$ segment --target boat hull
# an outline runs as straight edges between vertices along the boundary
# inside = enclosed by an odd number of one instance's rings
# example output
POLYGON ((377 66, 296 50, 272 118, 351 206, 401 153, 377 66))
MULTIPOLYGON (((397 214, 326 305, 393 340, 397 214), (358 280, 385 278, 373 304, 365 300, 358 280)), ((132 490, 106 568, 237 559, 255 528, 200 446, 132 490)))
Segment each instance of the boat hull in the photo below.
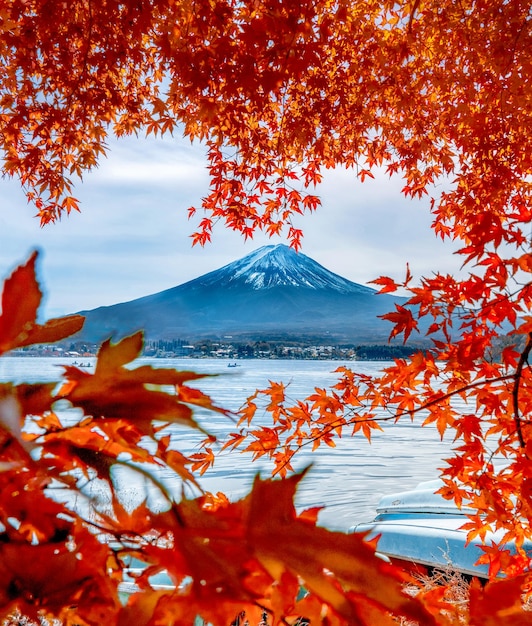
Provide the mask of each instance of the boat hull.
MULTIPOLYGON (((367 533, 367 540, 377 540, 377 553, 385 558, 414 566, 420 565, 432 569, 449 570, 473 577, 488 578, 489 564, 477 563, 484 552, 482 547, 500 543, 504 534, 503 530, 488 532, 482 541, 478 538, 468 542, 467 537, 468 533, 463 527, 469 521, 468 514, 475 512, 467 508, 458 509, 454 503, 444 499, 436 492, 443 484, 440 480, 421 483, 415 490, 384 496, 379 503, 374 520, 353 527, 351 531, 367 533)), ((532 542, 526 542, 524 548, 532 555, 532 542)), ((513 550, 512 544, 507 544, 506 548, 513 550)))

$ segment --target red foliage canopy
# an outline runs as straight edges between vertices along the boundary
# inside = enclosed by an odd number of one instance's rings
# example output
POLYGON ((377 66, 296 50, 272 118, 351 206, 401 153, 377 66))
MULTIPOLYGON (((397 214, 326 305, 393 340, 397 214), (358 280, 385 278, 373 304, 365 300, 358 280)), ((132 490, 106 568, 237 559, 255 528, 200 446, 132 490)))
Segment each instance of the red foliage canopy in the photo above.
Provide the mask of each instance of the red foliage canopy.
MULTIPOLYGON (((250 237, 258 228, 275 235, 284 229, 297 248, 301 233, 292 226, 291 216, 318 207, 314 189, 327 167, 351 166, 362 181, 379 167, 404 179, 404 193, 411 197, 429 196, 436 235, 459 240, 467 274, 462 278, 439 274, 416 281, 409 274, 401 286, 412 293, 408 305, 388 314, 393 337, 415 333, 419 317, 430 317, 431 349, 370 379, 343 368, 338 384, 290 407, 278 385, 256 393, 243 410, 241 427, 228 444, 271 456, 282 473, 300 445, 327 443, 347 429, 370 436, 383 406, 396 418, 418 416, 456 434, 457 450, 443 471, 446 497, 468 502, 480 512, 471 521, 471 534, 482 533, 487 524, 502 527, 517 544, 532 536, 532 447, 531 440, 532 380, 528 358, 532 349, 530 220, 531 212, 532 20, 529 1, 468 0, 464 2, 424 0, 402 5, 390 0, 201 0, 91 1, 5 0, 0 8, 0 143, 4 152, 3 173, 19 177, 44 224, 78 207, 70 181, 96 165, 109 134, 181 132, 206 144, 211 182, 194 242, 208 242, 216 219, 250 237), (271 427, 242 426, 253 418, 262 394, 275 421, 271 427), (471 410, 459 414, 451 401, 458 393, 471 410), (504 470, 495 470, 494 454, 507 460, 504 470)), ((187 376, 124 368, 140 349, 139 336, 115 346, 104 344, 93 376, 70 368, 60 396, 48 386, 2 386, 3 478, 26 476, 38 492, 49 475, 75 488, 72 471, 78 469, 108 479, 110 463, 122 462, 121 450, 142 461, 148 459, 140 438, 156 439, 155 462, 170 464, 185 480, 193 480, 188 463, 171 449, 152 421, 162 416, 194 426, 189 405, 210 403, 186 391, 187 376), (68 429, 53 412, 53 405, 61 396, 83 410, 87 418, 68 429), (28 414, 42 431, 36 439, 26 440, 20 427, 28 414), (182 391, 171 397, 153 387, 170 383, 182 391)), ((322 560, 332 576, 309 571, 289 553, 282 572, 273 544, 285 545, 280 528, 266 551, 262 534, 245 533, 247 544, 229 560, 217 542, 215 562, 223 564, 223 600, 207 618, 219 624, 238 606, 265 606, 276 615, 289 615, 298 576, 310 586, 304 614, 332 622, 387 623, 386 610, 404 611, 391 581, 387 605, 322 560)), ((31 279, 32 259, 5 284, 0 323, 0 350, 61 338, 79 326, 78 318, 35 324, 39 293, 31 279)), ((202 529, 223 525, 224 514, 243 525, 252 499, 205 513, 197 502, 171 505, 171 514, 157 518, 153 556, 157 568, 161 539, 173 546, 180 520, 193 518, 199 544, 214 537, 202 529)), ((472 623, 524 623, 519 595, 523 580, 518 578, 471 594, 472 623)), ((55 535, 44 522, 55 517, 54 505, 43 505, 43 516, 6 515, 3 523, 9 540, 24 542, 24 551, 39 550, 55 535)), ((54 590, 43 585, 41 569, 26 586, 4 569, 5 598, 56 611, 54 590)), ((120 539, 126 527, 138 538, 155 521, 146 510, 127 514, 112 497, 113 512, 96 524, 120 539)), ((189 619, 165 593, 151 593, 132 601, 147 623, 158 623, 171 603, 177 622, 189 619)), ((58 547, 68 571, 80 540, 71 538, 92 524, 68 513, 59 518, 69 531, 58 547)), ((113 595, 121 566, 116 559, 97 593, 113 615, 124 616, 113 595)), ((510 560, 499 549, 486 549, 485 559, 511 576, 530 565, 526 554, 510 560)), ((294 482, 255 486, 259 490, 281 490, 283 504, 294 482)), ((184 554, 176 559, 179 575, 198 573, 184 554)), ((434 609, 439 599, 432 598, 429 608, 443 625, 451 614, 434 609)), ((191 460, 204 469, 214 458, 209 451, 191 460)), ((64 600, 88 608, 69 586, 64 600)), ((309 543, 323 548, 323 534, 314 527, 309 543)), ((366 554, 363 544, 349 545, 351 559, 366 554)), ((382 276, 375 281, 388 293, 397 285, 382 276)), ((193 583, 189 608, 204 597, 193 583)), ((284 519, 301 529, 291 509, 284 519)), ((97 557, 80 576, 100 566, 97 557)), ((19 489, 10 506, 22 506, 19 489)), ((212 592, 212 576, 200 572, 212 592)), ((411 602, 419 618, 421 600, 411 602)))

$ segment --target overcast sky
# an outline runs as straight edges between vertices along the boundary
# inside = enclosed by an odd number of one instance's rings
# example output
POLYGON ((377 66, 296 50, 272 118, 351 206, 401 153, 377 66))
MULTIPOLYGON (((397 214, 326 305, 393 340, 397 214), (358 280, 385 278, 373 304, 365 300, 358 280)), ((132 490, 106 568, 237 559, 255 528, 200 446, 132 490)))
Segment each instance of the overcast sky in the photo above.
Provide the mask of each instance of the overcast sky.
MULTIPOLYGON (((229 263, 267 243, 287 243, 279 238, 270 240, 260 235, 250 242, 218 225, 212 243, 203 248, 191 246, 190 236, 198 222, 187 220, 187 207, 198 206, 209 187, 203 150, 179 139, 158 140, 141 138, 112 142, 108 157, 76 187, 74 195, 81 200, 81 212, 66 216, 58 223, 41 228, 33 206, 29 205, 16 180, 0 179, 0 274, 3 278, 35 248, 42 250, 39 269, 46 295, 43 316, 49 317, 131 300, 175 286, 229 263)), ((328 173, 318 191, 323 203, 316 213, 300 218, 296 225, 304 229, 302 252, 331 270, 357 283, 366 284, 383 273, 402 280, 408 261, 415 276, 429 275, 434 271, 456 271, 459 263, 450 244, 442 244, 430 230, 429 200, 416 201, 406 200, 401 193, 402 182, 383 175, 360 183, 352 172, 336 170, 328 173)))

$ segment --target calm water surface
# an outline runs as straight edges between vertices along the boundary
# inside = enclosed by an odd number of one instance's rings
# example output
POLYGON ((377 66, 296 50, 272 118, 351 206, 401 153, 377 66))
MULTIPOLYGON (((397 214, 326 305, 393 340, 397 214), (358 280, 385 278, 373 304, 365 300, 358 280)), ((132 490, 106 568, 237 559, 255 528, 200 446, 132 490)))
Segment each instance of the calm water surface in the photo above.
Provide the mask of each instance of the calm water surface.
MULTIPOLYGON (((294 465, 297 470, 312 465, 309 474, 301 483, 296 502, 301 507, 324 506, 325 510, 320 515, 320 523, 334 529, 346 530, 353 524, 373 518, 375 508, 381 496, 388 493, 412 488, 420 481, 435 478, 442 459, 449 455, 450 443, 441 441, 436 430, 406 420, 395 425, 384 424, 385 433, 375 433, 370 444, 361 436, 338 439, 336 448, 323 447, 313 453, 309 450, 303 451, 294 465)), ((201 381, 197 385, 219 405, 235 411, 256 388, 264 388, 270 380, 289 384, 287 394, 293 399, 303 398, 317 387, 325 387, 336 382, 338 375, 332 372, 343 363, 335 361, 242 360, 237 368, 227 368, 227 361, 211 359, 139 359, 138 364, 148 363, 156 367, 168 367, 218 375, 201 381)), ((226 453, 219 458, 215 467, 203 476, 202 483, 210 491, 222 491, 234 500, 245 494, 258 471, 267 476, 267 465, 251 464, 248 455, 226 453)), ((0 381, 30 382, 59 380, 62 372, 61 363, 72 363, 58 358, 33 358, 14 357, 0 359, 0 381)), ((197 415, 198 422, 221 440, 236 427, 223 416, 200 411, 197 415)), ((174 429, 173 436, 177 447, 186 453, 195 450, 201 437, 184 429, 174 429)), ((385 362, 350 362, 351 369, 368 374, 375 373, 390 364, 385 362)), ((95 360, 84 358, 84 363, 95 360)))

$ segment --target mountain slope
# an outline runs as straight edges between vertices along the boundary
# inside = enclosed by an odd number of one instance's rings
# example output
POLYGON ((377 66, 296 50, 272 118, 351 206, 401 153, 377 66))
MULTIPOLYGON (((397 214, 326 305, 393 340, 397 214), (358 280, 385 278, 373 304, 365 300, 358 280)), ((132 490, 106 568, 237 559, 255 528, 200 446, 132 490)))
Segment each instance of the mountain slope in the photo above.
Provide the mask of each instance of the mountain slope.
POLYGON ((280 244, 261 247, 243 258, 198 278, 191 282, 196 287, 219 287, 228 288, 245 285, 254 290, 268 289, 283 286, 319 290, 323 289, 346 293, 374 294, 375 290, 363 286, 350 281, 328 270, 309 257, 301 253, 297 253, 291 248, 285 245, 280 244))
POLYGON ((191 340, 209 336, 218 337, 231 334, 234 339, 265 338, 282 335, 295 337, 326 336, 335 341, 380 342, 386 340, 391 326, 376 317, 395 308, 394 303, 403 299, 378 294, 375 290, 350 281, 328 270, 310 258, 283 245, 272 245, 263 247, 228 265, 171 289, 128 302, 82 312, 86 317, 85 327, 78 337, 90 342, 99 342, 110 336, 117 338, 143 328, 150 339, 185 338, 191 340))

